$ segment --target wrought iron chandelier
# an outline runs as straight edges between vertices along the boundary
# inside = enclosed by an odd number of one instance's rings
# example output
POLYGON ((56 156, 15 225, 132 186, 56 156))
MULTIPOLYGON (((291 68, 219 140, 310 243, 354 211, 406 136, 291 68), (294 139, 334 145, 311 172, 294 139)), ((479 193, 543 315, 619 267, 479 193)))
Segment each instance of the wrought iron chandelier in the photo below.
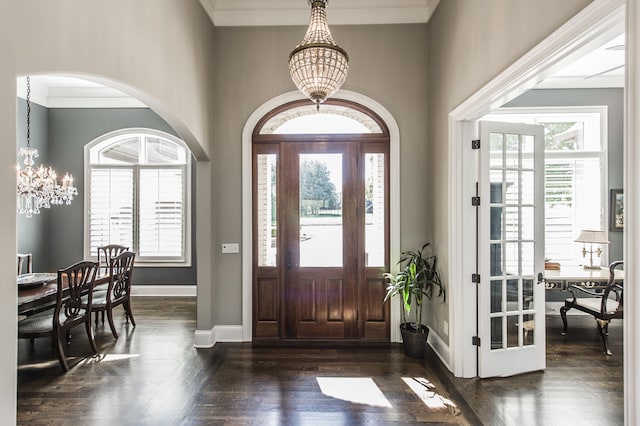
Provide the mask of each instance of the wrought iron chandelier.
POLYGON ((31 111, 30 98, 30 77, 27 75, 27 92, 26 97, 27 119, 27 146, 20 149, 18 156, 23 157, 25 167, 17 170, 17 212, 28 217, 39 214, 41 208, 49 208, 54 205, 70 204, 74 196, 78 194, 77 189, 73 185, 73 177, 66 172, 62 180, 59 184, 54 168, 41 165, 36 169, 34 165, 34 159, 38 157, 38 150, 31 147, 30 142, 30 115, 31 111))
POLYGON ((316 103, 318 110, 321 103, 336 92, 346 80, 348 67, 348 56, 345 50, 338 46, 334 40, 329 29, 326 14, 326 5, 329 0, 308 0, 311 7, 311 14, 309 26, 303 41, 289 54, 289 68, 292 79, 299 90, 316 103))

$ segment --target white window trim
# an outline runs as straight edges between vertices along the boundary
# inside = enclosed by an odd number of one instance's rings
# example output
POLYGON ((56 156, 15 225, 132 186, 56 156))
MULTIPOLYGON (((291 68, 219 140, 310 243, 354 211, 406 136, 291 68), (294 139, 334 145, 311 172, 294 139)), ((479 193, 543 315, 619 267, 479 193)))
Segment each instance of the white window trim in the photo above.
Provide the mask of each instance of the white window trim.
MULTIPOLYGON (((184 261, 167 261, 163 260, 151 261, 150 260, 140 261, 136 260, 136 267, 191 267, 192 252, 191 248, 192 244, 192 204, 191 195, 192 191, 191 184, 192 179, 191 174, 191 151, 184 141, 168 133, 159 130, 147 128, 127 128, 110 132, 102 135, 92 140, 84 146, 84 182, 83 247, 83 254, 85 259, 89 259, 96 260, 96 256, 91 256, 90 251, 90 237, 88 229, 89 225, 89 205, 91 187, 90 182, 90 150, 97 145, 109 139, 127 134, 137 133, 155 136, 167 139, 185 148, 187 153, 185 168, 186 172, 185 179, 185 246, 184 261)), ((104 167, 119 167, 116 165, 106 166, 104 167)), ((136 199, 139 196, 135 194, 136 199)))
MULTIPOLYGON (((605 105, 595 105, 591 106, 564 106, 542 107, 506 107, 500 108, 483 117, 483 120, 488 120, 501 121, 500 116, 513 115, 534 116, 544 122, 547 118, 555 119, 563 115, 577 117, 584 115, 598 114, 600 118, 600 131, 601 151, 580 151, 579 156, 582 158, 596 158, 600 157, 602 161, 603 185, 601 189, 602 210, 600 227, 608 238, 609 232, 608 219, 609 215, 609 199, 608 195, 609 191, 608 174, 608 107, 605 105)), ((545 160, 557 156, 569 157, 573 154, 570 152, 564 153, 545 152, 545 160)), ((602 257, 604 264, 608 264, 609 255, 608 244, 601 247, 603 252, 602 257)))

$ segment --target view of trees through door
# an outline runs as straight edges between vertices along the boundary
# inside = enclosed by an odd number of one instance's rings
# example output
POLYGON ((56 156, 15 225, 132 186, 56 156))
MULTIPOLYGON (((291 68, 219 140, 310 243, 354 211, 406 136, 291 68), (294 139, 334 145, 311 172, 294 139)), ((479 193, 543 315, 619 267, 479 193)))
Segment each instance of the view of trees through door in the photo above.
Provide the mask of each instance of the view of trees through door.
POLYGON ((307 102, 297 102, 280 107, 263 118, 255 128, 253 141, 253 337, 267 339, 389 339, 389 305, 383 303, 385 285, 382 274, 389 267, 388 208, 389 177, 388 168, 389 137, 384 122, 361 106, 340 101, 328 101, 318 112, 307 102))

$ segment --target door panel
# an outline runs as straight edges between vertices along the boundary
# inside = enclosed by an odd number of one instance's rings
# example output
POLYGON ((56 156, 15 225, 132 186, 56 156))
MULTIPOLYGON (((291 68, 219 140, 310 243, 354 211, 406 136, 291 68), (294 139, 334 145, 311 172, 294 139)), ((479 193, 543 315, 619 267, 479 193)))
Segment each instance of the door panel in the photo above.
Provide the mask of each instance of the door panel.
POLYGON ((286 235, 286 251, 291 254, 292 262, 287 265, 284 285, 292 303, 287 303, 285 310, 288 322, 285 338, 328 338, 333 339, 356 338, 357 287, 354 242, 357 231, 356 216, 348 212, 354 205, 356 172, 349 162, 356 154, 354 145, 347 143, 288 143, 283 148, 283 160, 285 164, 296 165, 290 172, 285 191, 289 202, 284 216, 294 219, 284 224, 286 235))
POLYGON ((481 340, 479 355, 479 377, 506 376, 545 368, 545 326, 544 285, 538 282, 537 273, 544 271, 544 127, 520 124, 481 122, 480 127, 482 146, 480 158, 480 187, 481 195, 479 236, 480 246, 480 275, 487 278, 481 280, 479 291, 479 329, 481 340))

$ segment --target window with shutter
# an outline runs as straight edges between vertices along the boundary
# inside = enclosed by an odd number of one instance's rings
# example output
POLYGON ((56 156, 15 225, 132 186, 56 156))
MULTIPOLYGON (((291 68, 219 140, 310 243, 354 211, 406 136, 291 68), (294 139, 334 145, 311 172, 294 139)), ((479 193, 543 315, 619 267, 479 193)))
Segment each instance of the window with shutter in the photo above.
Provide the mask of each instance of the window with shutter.
POLYGON ((85 256, 96 257, 98 246, 110 244, 121 244, 129 247, 137 253, 137 264, 170 265, 190 265, 190 215, 189 210, 190 156, 185 144, 175 137, 153 130, 129 129, 108 134, 87 145, 86 215, 85 256))

